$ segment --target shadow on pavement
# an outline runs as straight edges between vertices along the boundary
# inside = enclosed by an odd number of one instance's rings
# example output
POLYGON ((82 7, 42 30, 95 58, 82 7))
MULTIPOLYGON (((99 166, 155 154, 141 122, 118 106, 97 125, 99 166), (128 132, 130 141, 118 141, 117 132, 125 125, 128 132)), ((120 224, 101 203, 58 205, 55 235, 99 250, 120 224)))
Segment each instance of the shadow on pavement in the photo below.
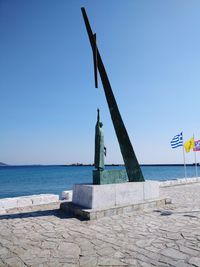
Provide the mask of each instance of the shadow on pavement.
POLYGON ((0 215, 0 220, 7 219, 7 220, 12 219, 25 218, 38 217, 51 216, 55 216, 61 219, 71 219, 76 218, 82 221, 86 220, 78 217, 76 217, 72 214, 68 212, 60 210, 61 209, 53 209, 53 210, 35 211, 19 213, 10 214, 6 214, 0 215))

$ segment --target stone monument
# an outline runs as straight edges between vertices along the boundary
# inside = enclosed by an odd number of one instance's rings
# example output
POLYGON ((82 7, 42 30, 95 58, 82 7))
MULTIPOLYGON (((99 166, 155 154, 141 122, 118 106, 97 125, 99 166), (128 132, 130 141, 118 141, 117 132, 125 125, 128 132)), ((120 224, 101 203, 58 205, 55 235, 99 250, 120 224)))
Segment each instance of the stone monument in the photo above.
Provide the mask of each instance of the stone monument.
POLYGON ((92 32, 86 12, 84 8, 81 8, 90 43, 92 48, 94 64, 95 87, 98 87, 98 72, 100 75, 111 117, 122 155, 124 162, 125 170, 105 170, 104 165, 104 160, 105 152, 103 131, 102 127, 103 125, 100 121, 100 111, 97 109, 97 121, 95 129, 95 158, 94 163, 95 169, 93 172, 93 184, 75 184, 73 188, 73 198, 71 204, 63 204, 63 209, 69 210, 74 213, 90 219, 117 214, 121 214, 125 212, 134 210, 137 208, 146 208, 148 205, 156 207, 165 203, 165 199, 159 200, 159 183, 155 181, 145 181, 139 164, 136 157, 126 129, 119 111, 107 74, 96 43, 96 35, 92 32))

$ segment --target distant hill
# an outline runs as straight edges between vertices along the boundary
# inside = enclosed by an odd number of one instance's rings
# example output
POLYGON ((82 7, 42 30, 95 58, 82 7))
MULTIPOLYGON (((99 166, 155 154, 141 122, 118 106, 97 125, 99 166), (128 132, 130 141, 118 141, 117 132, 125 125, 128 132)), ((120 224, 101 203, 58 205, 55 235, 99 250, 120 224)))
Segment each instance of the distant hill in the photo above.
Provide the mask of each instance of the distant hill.
POLYGON ((8 165, 2 162, 0 162, 0 166, 8 166, 8 165))

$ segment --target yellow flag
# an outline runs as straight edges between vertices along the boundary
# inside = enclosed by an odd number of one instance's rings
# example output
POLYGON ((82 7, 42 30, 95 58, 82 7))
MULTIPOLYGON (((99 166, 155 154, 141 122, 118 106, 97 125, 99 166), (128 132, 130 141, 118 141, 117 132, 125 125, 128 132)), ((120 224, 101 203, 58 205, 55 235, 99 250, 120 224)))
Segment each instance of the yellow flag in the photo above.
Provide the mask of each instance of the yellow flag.
POLYGON ((185 150, 187 153, 191 151, 190 150, 194 148, 194 137, 192 137, 192 138, 185 142, 184 145, 185 150))

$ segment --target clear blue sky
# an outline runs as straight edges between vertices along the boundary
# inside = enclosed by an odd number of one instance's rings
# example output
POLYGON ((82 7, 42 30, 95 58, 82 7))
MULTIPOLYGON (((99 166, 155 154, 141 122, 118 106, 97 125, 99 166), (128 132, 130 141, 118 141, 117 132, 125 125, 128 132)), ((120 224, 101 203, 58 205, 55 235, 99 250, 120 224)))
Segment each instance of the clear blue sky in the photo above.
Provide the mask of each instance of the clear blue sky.
MULTIPOLYGON (((200 140, 199 119, 200 77, 200 0, 194 0, 103 0, 99 1, 61 0, 0 0, 0 112, 1 116, 0 125, 0 161, 12 164, 60 164, 78 162, 93 163, 94 151, 94 129, 96 121, 96 107, 101 108, 101 118, 104 124, 105 145, 108 151, 106 163, 122 163, 122 159, 112 124, 101 83, 99 89, 94 89, 92 54, 80 9, 83 5, 87 11, 93 31, 97 33, 98 45, 120 110, 135 151, 140 163, 182 163, 182 153, 181 148, 171 150, 170 143, 172 137, 182 131, 186 140, 194 135, 200 140)), ((187 163, 193 162, 193 152, 186 156, 187 163)), ((196 154, 199 162, 200 155, 196 154)))

